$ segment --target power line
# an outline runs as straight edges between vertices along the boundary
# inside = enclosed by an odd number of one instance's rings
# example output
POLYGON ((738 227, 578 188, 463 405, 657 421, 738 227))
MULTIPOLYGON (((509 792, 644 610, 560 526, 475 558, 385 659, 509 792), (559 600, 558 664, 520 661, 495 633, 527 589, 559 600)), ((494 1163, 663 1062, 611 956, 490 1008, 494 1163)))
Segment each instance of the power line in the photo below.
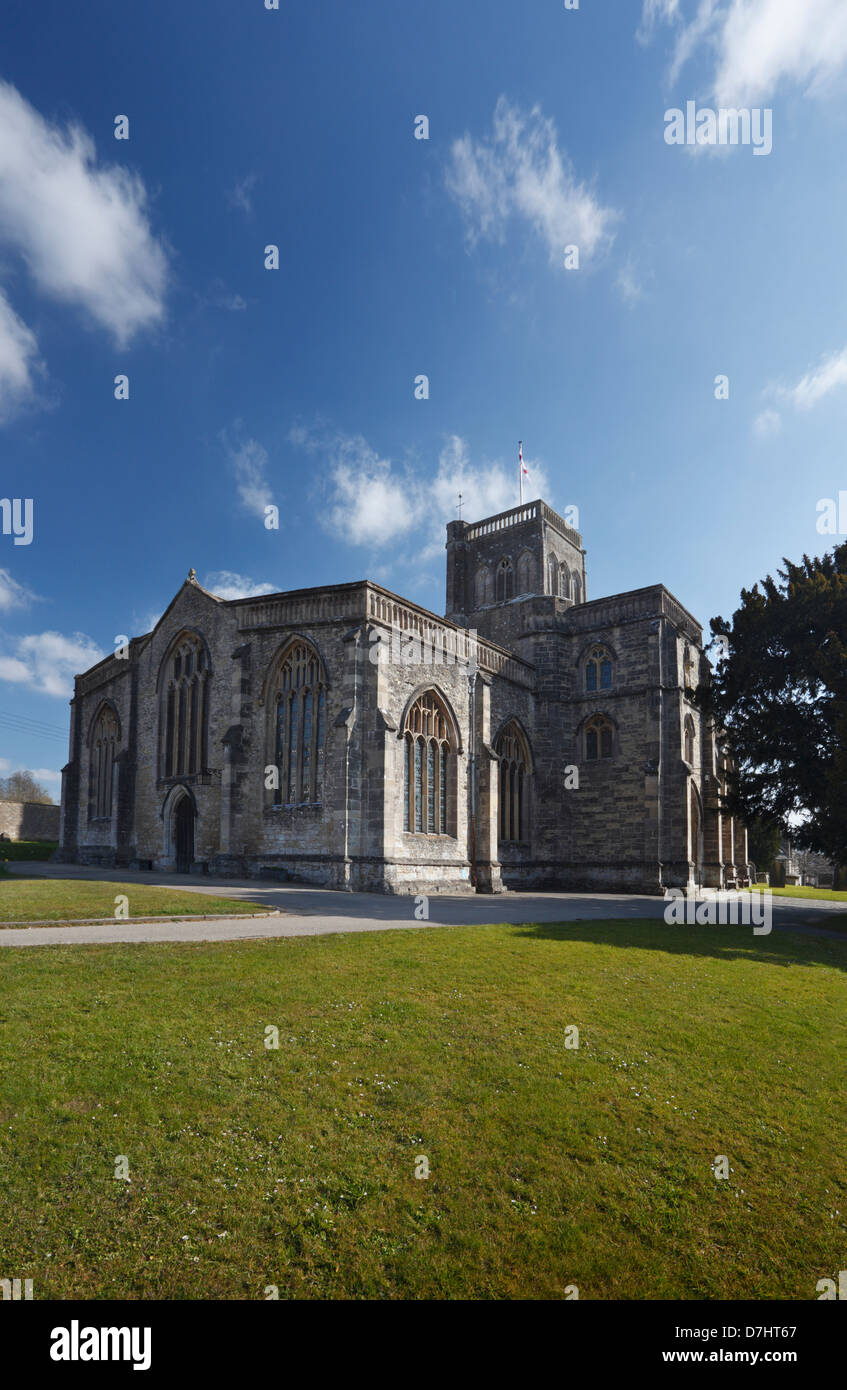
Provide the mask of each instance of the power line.
POLYGON ((21 734, 27 734, 33 737, 67 741, 68 734, 55 726, 51 726, 19 716, 11 715, 0 711, 0 727, 21 734))
POLYGON ((65 736, 67 731, 59 726, 51 725, 43 721, 29 717, 4 711, 0 711, 0 718, 18 723, 44 732, 57 734, 65 736))
POLYGON ((50 724, 46 721, 20 714, 16 712, 0 710, 0 717, 18 720, 31 724, 38 725, 43 728, 56 732, 65 733, 65 727, 50 724))

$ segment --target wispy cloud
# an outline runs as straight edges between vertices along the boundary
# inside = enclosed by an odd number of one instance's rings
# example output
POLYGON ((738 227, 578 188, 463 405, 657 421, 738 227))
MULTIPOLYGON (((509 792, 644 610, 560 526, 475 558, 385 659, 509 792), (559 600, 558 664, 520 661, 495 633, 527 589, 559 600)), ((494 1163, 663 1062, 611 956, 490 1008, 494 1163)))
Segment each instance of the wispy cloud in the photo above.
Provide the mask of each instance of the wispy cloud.
POLYGON ((251 194, 258 177, 255 173, 251 173, 235 183, 226 193, 227 203, 232 207, 240 210, 249 216, 253 209, 251 194))
MULTIPOLYGON (((762 392, 763 398, 772 400, 783 407, 806 413, 812 410, 828 397, 847 386, 847 347, 823 357, 792 385, 776 382, 769 383, 762 392)), ((763 409, 755 418, 753 424, 754 433, 760 438, 771 437, 781 429, 782 419, 779 411, 771 406, 763 409)))
POLYGON ((56 632, 50 631, 18 638, 12 645, 14 656, 0 655, 0 680, 20 685, 53 696, 67 698, 73 693, 73 676, 87 669, 106 655, 90 638, 78 632, 69 637, 56 632))
POLYGON ((34 394, 34 373, 38 365, 38 350, 35 336, 12 308, 2 290, 0 290, 0 423, 10 419, 34 394))
POLYGON ((773 437, 781 431, 782 421, 779 411, 769 408, 760 412, 755 418, 753 424, 753 430, 756 437, 763 440, 773 437))
POLYGON ((17 772, 28 771, 37 782, 52 782, 57 784, 61 782, 61 771, 43 768, 25 768, 9 759, 0 756, 0 775, 7 775, 17 772))
POLYGON ((221 279, 215 279, 206 294, 197 296, 200 303, 232 312, 240 312, 247 309, 247 301, 240 295, 230 290, 221 279))
POLYGON ((147 195, 142 179, 119 166, 98 164, 93 140, 76 124, 66 131, 42 117, 11 84, 0 82, 0 243, 21 256, 38 290, 49 298, 82 308, 95 323, 109 331, 119 345, 125 345, 136 333, 162 322, 169 271, 165 251, 151 232, 147 214, 147 195))
POLYGON ((716 56, 712 84, 719 105, 748 105, 770 96, 784 80, 810 91, 823 89, 847 63, 847 7, 842 0, 737 0, 691 0, 686 9, 674 0, 644 0, 639 36, 645 41, 660 22, 678 24, 671 73, 672 82, 696 50, 705 45, 716 56))
MULTIPOLYGON (((273 495, 267 475, 268 457, 266 449, 254 438, 243 439, 239 442, 232 441, 227 433, 223 431, 221 439, 236 480, 239 498, 246 509, 261 518, 265 518, 265 508, 273 503, 273 495)), ((240 430, 240 423, 236 423, 236 431, 240 430)))
POLYGON ((615 284, 624 302, 632 306, 644 298, 644 290, 636 270, 631 260, 628 259, 616 276, 615 284))
POLYGON ((203 579, 201 586, 223 599, 232 600, 260 596, 279 592, 279 586, 264 582, 258 582, 234 572, 224 570, 210 573, 203 579))
POLYGON ((581 263, 605 249, 612 241, 612 227, 619 214, 601 204, 590 187, 577 179, 566 153, 560 149, 554 121, 545 117, 537 105, 525 113, 501 96, 496 105, 491 136, 476 140, 468 132, 452 144, 445 185, 463 213, 470 246, 482 239, 503 242, 510 220, 527 223, 546 247, 551 263, 564 268, 564 247, 570 245, 579 246, 581 263))
MULTIPOLYGON (((414 541, 403 553, 402 564, 419 565, 443 554, 445 522, 456 516, 458 492, 462 493, 464 517, 469 519, 491 515, 517 505, 517 458, 512 465, 486 460, 473 463, 466 443, 460 436, 451 436, 445 441, 436 466, 427 476, 417 464, 395 461, 378 453, 363 436, 327 435, 298 428, 290 434, 291 441, 325 459, 328 471, 326 487, 328 502, 323 514, 323 524, 331 534, 350 545, 369 548, 375 555, 394 549, 400 540, 414 541)), ((549 486, 543 465, 529 458, 530 496, 549 495, 549 486)))
POLYGON ((822 359, 818 365, 806 374, 791 388, 774 388, 778 393, 789 400, 799 410, 810 410, 828 395, 847 384, 847 347, 822 359))
POLYGON ((134 635, 141 636, 145 635, 153 631, 163 614, 164 610, 158 609, 148 610, 141 618, 135 618, 133 623, 134 629, 134 635))
POLYGON ((28 607, 38 596, 22 584, 15 580, 8 569, 0 567, 0 612, 6 612, 16 609, 28 607))
POLYGON ((642 42, 646 42, 657 24, 674 20, 679 17, 679 0, 644 0, 641 18, 636 37, 642 42))

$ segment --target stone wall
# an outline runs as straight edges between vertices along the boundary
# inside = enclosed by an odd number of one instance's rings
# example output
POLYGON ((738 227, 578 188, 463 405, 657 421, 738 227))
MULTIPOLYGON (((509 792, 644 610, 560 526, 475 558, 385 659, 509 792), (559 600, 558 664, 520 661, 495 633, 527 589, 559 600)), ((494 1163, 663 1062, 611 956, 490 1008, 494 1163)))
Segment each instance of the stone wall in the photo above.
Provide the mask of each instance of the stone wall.
MULTIPOLYGON (((72 709, 72 758, 64 774, 65 824, 60 858, 94 864, 133 864, 167 871, 176 868, 170 822, 176 796, 190 795, 195 821, 195 872, 271 875, 339 887, 410 893, 468 890, 471 880, 468 809, 470 724, 466 633, 367 584, 337 586, 255 601, 223 602, 187 581, 152 634, 131 644, 128 660, 109 658, 78 679, 72 709), (266 769, 274 762, 273 714, 268 687, 280 656, 294 638, 305 640, 321 658, 326 690, 324 775, 320 805, 279 806, 265 784, 266 769), (411 700, 432 685, 452 717, 448 834, 434 837, 406 833, 402 823, 403 717, 411 700), (209 686, 208 765, 201 775, 164 778, 159 764, 163 666, 176 638, 187 630, 202 636, 208 655, 209 686), (88 794, 91 777, 91 732, 106 701, 119 719, 121 752, 115 764, 114 813, 108 821, 92 820, 88 794), (399 658, 391 637, 397 623, 453 645, 446 659, 423 647, 417 659, 399 658), (374 660, 376 636, 385 638, 384 660, 374 660)), ((487 647, 479 653, 482 671, 476 705, 480 742, 487 706, 482 686, 500 671, 499 683, 509 687, 511 667, 525 705, 532 674, 505 651, 487 647)), ((500 880, 490 864, 497 851, 488 844, 484 855, 488 880, 500 880)))
POLYGON ((30 802, 21 802, 0 800, 0 834, 4 834, 14 841, 59 841, 60 806, 30 802))
POLYGON ((745 872, 746 837, 721 811, 715 737, 692 699, 695 685, 708 676, 699 624, 661 585, 578 604, 543 591, 548 551, 585 575, 581 538, 540 501, 474 526, 454 521, 448 528, 448 610, 456 620, 443 619, 366 582, 225 602, 187 580, 152 633, 131 642, 126 660, 111 656, 77 679, 71 710, 71 756, 63 775, 62 859, 87 863, 139 865, 167 871, 176 868, 173 826, 176 804, 189 797, 195 828, 194 872, 285 877, 340 888, 416 894, 469 891, 475 871, 479 888, 495 892, 502 886, 650 892, 701 882, 717 887, 745 872), (326 697, 324 770, 320 804, 277 805, 265 777, 275 758, 273 680, 281 654, 293 638, 305 640, 321 659, 326 697), (208 659, 209 713, 207 766, 190 776, 164 777, 160 747, 164 663, 178 637, 187 630, 201 636, 208 659), (432 687, 450 719, 448 833, 426 836, 403 828, 404 718, 412 701, 432 687), (529 756, 523 836, 510 844, 498 844, 499 792, 498 734, 512 721, 517 725, 529 756), (106 700, 119 720, 121 750, 114 769, 113 815, 105 822, 90 819, 90 732, 106 700), (497 560, 504 548, 539 592, 472 608, 474 569, 497 560), (594 714, 607 715, 614 730, 612 756, 588 760, 584 724, 594 714), (608 648, 614 673, 609 689, 587 690, 587 660, 596 645, 608 648))

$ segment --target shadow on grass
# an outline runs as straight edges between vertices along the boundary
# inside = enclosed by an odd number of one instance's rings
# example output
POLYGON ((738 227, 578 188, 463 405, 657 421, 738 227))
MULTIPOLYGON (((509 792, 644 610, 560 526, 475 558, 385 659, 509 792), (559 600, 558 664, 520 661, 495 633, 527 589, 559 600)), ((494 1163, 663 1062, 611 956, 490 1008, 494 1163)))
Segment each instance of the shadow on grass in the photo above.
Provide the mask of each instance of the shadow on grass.
POLYGON ((795 932, 788 928, 763 936, 753 936, 752 927, 722 926, 671 926, 642 917, 639 921, 615 920, 599 923, 588 920, 559 923, 531 923, 513 926, 516 935, 565 943, 575 940, 643 950, 659 951, 671 955, 692 955, 721 960, 735 959, 781 966, 823 966, 847 971, 847 940, 795 932))

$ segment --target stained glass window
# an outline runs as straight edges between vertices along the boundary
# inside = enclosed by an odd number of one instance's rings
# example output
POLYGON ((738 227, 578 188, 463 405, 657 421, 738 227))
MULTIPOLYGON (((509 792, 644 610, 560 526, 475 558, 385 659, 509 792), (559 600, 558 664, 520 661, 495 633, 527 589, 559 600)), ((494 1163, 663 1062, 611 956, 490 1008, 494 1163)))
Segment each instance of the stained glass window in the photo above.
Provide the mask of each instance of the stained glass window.
POLYGON ((451 750, 449 724, 444 708, 434 692, 428 692, 418 698, 409 709, 404 726, 404 830, 429 834, 448 834, 448 787, 451 750))
POLYGON ((613 737, 614 731, 610 720, 603 715, 595 715, 585 724, 585 738, 586 760, 592 761, 601 758, 610 758, 613 753, 613 737))
POLYGON ((496 742, 495 749, 500 761, 499 790, 499 837, 501 841, 518 842, 528 839, 528 828, 526 823, 523 787, 529 764, 529 755, 525 739, 518 725, 513 720, 503 729, 496 742))
POLYGON ((275 673, 272 688, 276 691, 275 704, 274 747, 270 752, 278 771, 278 788, 274 795, 274 805, 318 804, 322 801, 326 710, 325 676, 320 658, 306 642, 297 640, 286 650, 275 673))
POLYGON ((169 658, 168 678, 163 690, 161 713, 161 776, 170 777, 206 771, 207 765, 208 711, 208 671, 202 640, 196 633, 184 633, 178 638, 169 658))

